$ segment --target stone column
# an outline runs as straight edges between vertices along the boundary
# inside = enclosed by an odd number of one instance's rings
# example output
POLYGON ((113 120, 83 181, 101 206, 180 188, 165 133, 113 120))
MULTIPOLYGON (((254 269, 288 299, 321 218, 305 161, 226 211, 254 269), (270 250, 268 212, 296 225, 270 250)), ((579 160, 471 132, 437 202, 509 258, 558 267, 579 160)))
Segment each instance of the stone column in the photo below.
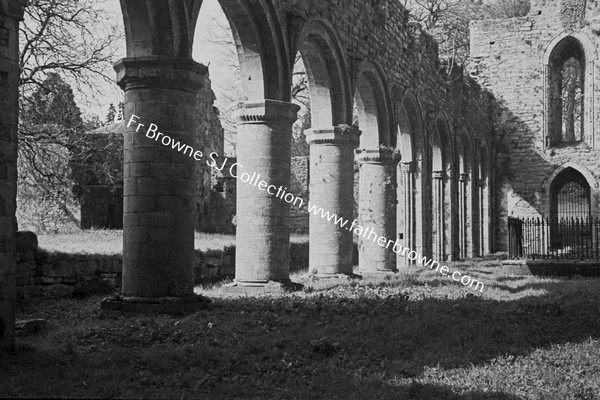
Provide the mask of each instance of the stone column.
POLYGON ((490 253, 489 230, 489 206, 487 192, 488 189, 486 180, 481 178, 479 183, 480 209, 480 228, 481 236, 480 240, 481 252, 481 256, 485 256, 485 255, 490 253))
POLYGON ((268 286, 280 287, 280 285, 267 285, 271 282, 285 283, 289 281, 290 260, 289 251, 289 209, 300 205, 294 194, 290 192, 290 174, 291 130, 293 122, 297 119, 298 106, 288 102, 265 100, 259 103, 245 103, 238 113, 237 154, 237 217, 236 240, 236 283, 237 287, 268 286), (262 189, 259 182, 265 182, 267 186, 262 189), (243 182, 253 176, 256 178, 243 182), (294 198, 290 196, 285 199, 289 192, 294 198))
POLYGON ((467 200, 467 194, 468 174, 462 172, 459 176, 459 235, 460 257, 462 259, 468 258, 467 247, 468 249, 467 220, 468 213, 467 200))
POLYGON ((432 173, 433 187, 432 189, 433 193, 433 206, 432 208, 434 224, 434 234, 433 232, 434 242, 433 257, 437 262, 445 261, 445 253, 444 249, 445 239, 444 224, 445 226, 444 197, 444 179, 445 175, 444 171, 436 171, 432 173))
POLYGON ((14 335, 16 284, 16 236, 17 224, 15 216, 16 204, 17 172, 17 136, 19 71, 18 58, 18 42, 19 22, 22 18, 22 10, 19 1, 9 1, 4 8, 0 6, 0 354, 5 351, 14 352, 14 335))
POLYGON ((485 184, 483 179, 478 179, 477 182, 478 199, 479 229, 479 256, 483 257, 487 251, 485 241, 485 226, 484 199, 484 188, 485 184))
POLYGON ((359 142, 360 130, 344 125, 326 129, 317 129, 310 131, 307 135, 307 141, 310 145, 310 204, 319 207, 325 212, 333 214, 347 222, 346 226, 342 227, 333 220, 329 221, 320 214, 309 213, 310 222, 309 237, 309 269, 320 275, 333 276, 340 274, 353 275, 353 234, 349 228, 353 218, 354 198, 353 194, 354 170, 354 150, 359 142))
MULTIPOLYGON (((125 92, 124 123, 126 127, 124 135, 124 240, 122 290, 121 300, 126 303, 151 304, 170 302, 179 303, 192 303, 197 301, 193 288, 195 201, 195 163, 201 162, 196 158, 173 149, 169 143, 179 141, 198 149, 194 134, 197 126, 196 108, 198 92, 204 83, 207 68, 191 60, 161 56, 150 56, 137 58, 125 58, 115 64, 118 83, 125 92)), ((147 311, 141 307, 128 309, 134 311, 147 311)))
MULTIPOLYGON (((398 231, 398 241, 405 247, 416 251, 415 246, 415 234, 414 229, 415 225, 414 202, 414 167, 412 162, 400 164, 400 180, 403 190, 403 198, 398 200, 401 205, 399 216, 398 231)), ((397 254, 397 264, 398 268, 407 268, 415 262, 410 260, 407 257, 397 254)))
POLYGON ((399 154, 388 148, 382 148, 375 150, 357 150, 357 158, 360 165, 359 200, 359 224, 362 229, 358 232, 354 226, 354 233, 359 235, 359 269, 361 273, 396 272, 396 255, 391 248, 386 248, 387 240, 396 240, 396 188, 397 184, 396 177, 396 165, 399 160, 399 154), (386 239, 386 244, 377 243, 379 236, 386 239))

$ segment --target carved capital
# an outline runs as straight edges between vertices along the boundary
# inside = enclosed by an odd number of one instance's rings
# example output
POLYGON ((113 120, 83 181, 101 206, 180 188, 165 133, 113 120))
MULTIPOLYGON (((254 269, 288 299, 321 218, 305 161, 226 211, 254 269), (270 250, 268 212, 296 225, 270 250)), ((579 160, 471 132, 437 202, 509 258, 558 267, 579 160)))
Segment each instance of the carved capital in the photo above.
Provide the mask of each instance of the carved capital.
POLYGON ((445 177, 445 172, 443 171, 436 171, 432 172, 432 178, 436 180, 443 180, 445 177))
POLYGON ((267 99, 261 102, 251 102, 240 103, 239 108, 235 113, 235 119, 240 124, 250 124, 265 123, 270 124, 277 123, 290 125, 297 120, 297 113, 300 108, 299 106, 290 102, 273 100, 267 99))
POLYGON ((124 58, 115 63, 114 68, 117 73, 117 84, 125 91, 134 89, 167 88, 196 92, 203 87, 208 69, 207 67, 188 58, 177 58, 165 56, 145 56, 147 57, 124 58))
POLYGON ((400 164, 400 171, 404 174, 409 175, 407 174, 412 174, 414 171, 414 163, 412 162, 404 162, 400 164))
POLYGON ((462 182, 468 182, 469 178, 469 174, 467 173, 463 173, 459 174, 459 181, 462 182))
POLYGON ((340 144, 338 145, 346 144, 351 145, 354 147, 358 146, 361 132, 358 128, 347 125, 339 125, 330 128, 322 129, 312 129, 305 131, 306 139, 309 144, 340 144))
POLYGON ((367 163, 371 164, 394 165, 400 161, 401 157, 399 152, 395 149, 387 147, 380 147, 379 149, 373 150, 367 150, 363 149, 359 150, 356 150, 356 157, 357 161, 361 164, 365 164, 367 163))

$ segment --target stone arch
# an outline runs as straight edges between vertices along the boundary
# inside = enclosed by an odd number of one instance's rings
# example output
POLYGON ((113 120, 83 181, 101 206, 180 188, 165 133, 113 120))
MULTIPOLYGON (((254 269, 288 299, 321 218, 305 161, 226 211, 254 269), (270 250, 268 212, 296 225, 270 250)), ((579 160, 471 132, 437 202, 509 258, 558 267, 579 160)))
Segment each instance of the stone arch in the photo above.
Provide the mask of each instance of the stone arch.
POLYGON ((388 87, 384 75, 376 65, 363 61, 356 75, 355 92, 355 105, 361 125, 359 127, 362 132, 360 143, 360 148, 379 148, 379 146, 395 146, 392 140, 390 127, 391 123, 389 94, 386 88, 388 87))
POLYGON ((543 130, 544 138, 543 143, 545 147, 551 147, 560 143, 564 137, 563 126, 562 91, 560 94, 563 77, 562 69, 566 61, 574 59, 581 70, 581 77, 582 81, 579 85, 582 92, 581 97, 580 135, 571 141, 584 141, 593 147, 595 140, 594 88, 594 68, 597 55, 595 45, 586 35, 580 32, 571 32, 563 31, 550 42, 543 55, 542 60, 544 71, 544 116, 543 130))
MULTIPOLYGON (((291 62, 282 22, 271 0, 260 0, 251 5, 241 0, 218 0, 230 23, 238 51, 242 76, 242 85, 249 101, 260 101, 267 99, 290 101, 290 78, 291 62)), ((188 2, 161 0, 121 0, 121 7, 124 18, 127 53, 127 57, 143 58, 153 56, 191 59, 194 32, 202 1, 198 0, 188 2)))
POLYGON ((431 159, 433 172, 440 171, 445 171, 452 168, 453 160, 453 144, 451 139, 450 128, 446 116, 442 113, 436 117, 430 143, 432 156, 431 159))
POLYGON ((337 34, 329 21, 319 18, 315 18, 306 23, 299 37, 298 48, 303 58, 309 82, 311 101, 311 110, 313 127, 322 128, 345 124, 350 125, 352 121, 352 96, 350 90, 350 80, 347 65, 346 67, 344 52, 337 34))
POLYGON ((432 201, 433 227, 433 257, 443 262, 448 256, 452 256, 454 250, 453 240, 454 236, 452 231, 455 224, 452 223, 453 187, 453 178, 452 174, 454 162, 453 157, 453 148, 448 121, 444 114, 440 113, 435 119, 433 130, 433 134, 430 143, 431 153, 432 191, 431 195, 432 201))
POLYGON ((590 187, 596 189, 600 188, 600 183, 591 172, 589 169, 584 166, 577 163, 571 162, 567 162, 556 167, 548 177, 544 180, 543 184, 543 188, 545 192, 549 194, 550 187, 555 180, 557 176, 565 170, 571 168, 575 170, 585 177, 590 187))
MULTIPOLYGON (((423 255, 423 246, 425 235, 424 211, 427 207, 423 204, 424 182, 423 178, 424 160, 423 154, 425 150, 424 137, 425 139, 421 109, 417 96, 411 89, 404 93, 401 100, 396 102, 396 120, 398 125, 397 130, 396 145, 401 154, 401 162, 399 166, 398 181, 397 232, 400 240, 404 247, 411 248, 423 255)), ((407 267, 412 263, 406 258, 398 254, 397 265, 407 267)))

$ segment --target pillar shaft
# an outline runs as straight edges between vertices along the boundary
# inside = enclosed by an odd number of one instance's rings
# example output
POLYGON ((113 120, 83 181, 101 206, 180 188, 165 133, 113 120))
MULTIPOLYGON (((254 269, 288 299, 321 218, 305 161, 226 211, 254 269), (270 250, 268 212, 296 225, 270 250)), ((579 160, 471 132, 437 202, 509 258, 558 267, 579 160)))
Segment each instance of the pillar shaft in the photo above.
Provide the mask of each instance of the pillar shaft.
POLYGON ((19 22, 22 18, 22 10, 19 1, 10 1, 0 8, 0 33, 5 41, 0 40, 0 354, 6 351, 10 352, 14 351, 14 332, 16 288, 16 236, 17 224, 15 216, 16 204, 17 172, 17 136, 19 71, 18 58, 18 42, 19 22))
POLYGON ((396 256, 391 249, 377 243, 378 237, 383 237, 389 240, 396 240, 396 188, 397 184, 396 177, 396 165, 399 160, 399 155, 389 148, 381 148, 377 150, 363 150, 357 151, 357 156, 360 166, 359 199, 359 224, 364 229, 359 239, 359 268, 362 273, 391 272, 396 271, 396 256))
MULTIPOLYGON (((337 126, 329 129, 313 130, 307 134, 307 140, 310 145, 310 204, 319 207, 324 211, 342 218, 350 224, 352 220, 354 199, 353 194, 353 172, 354 150, 358 143, 360 133, 358 129, 347 126, 337 126)), ((310 211, 309 246, 309 264, 310 270, 323 275, 346 274, 351 275, 353 271, 353 233, 348 229, 350 225, 342 227, 333 220, 329 221, 320 214, 316 215, 310 211)))
MULTIPOLYGON (((399 202, 400 210, 398 217, 398 236, 399 242, 405 247, 415 251, 415 218, 414 195, 414 180, 415 182, 413 162, 400 164, 400 183, 402 187, 402 197, 399 202)), ((398 268, 403 267, 405 268, 415 263, 399 253, 396 258, 398 268)))
POLYGON ((172 145, 165 145, 167 135, 174 142, 180 141, 197 149, 194 135, 197 125, 196 107, 198 91, 204 83, 206 68, 190 59, 151 56, 138 58, 125 58, 115 65, 119 85, 125 90, 124 124, 129 125, 124 134, 124 235, 122 294, 125 301, 155 303, 162 297, 178 297, 186 301, 195 301, 193 286, 195 200, 195 158, 173 149, 172 145), (155 138, 148 130, 152 123, 156 128, 155 138), (139 116, 139 120, 131 122, 131 115, 139 116))
POLYGON ((459 176, 459 236, 460 256, 463 260, 468 257, 468 236, 467 232, 468 226, 467 220, 468 216, 467 198, 467 194, 468 174, 462 173, 459 176))
POLYGON ((290 171, 291 127, 297 116, 298 106, 291 103, 272 100, 266 100, 259 103, 247 103, 238 111, 237 158, 238 163, 237 172, 237 217, 236 240, 236 282, 241 283, 266 283, 270 281, 285 282, 289 280, 290 259, 289 254, 289 206, 296 207, 301 203, 290 197, 291 204, 282 199, 286 193, 296 196, 290 189, 290 171), (260 176, 253 181, 264 181, 268 185, 265 190, 261 190, 259 185, 243 182, 247 177, 243 173, 260 176))
POLYGON ((479 205, 479 215, 480 225, 479 229, 480 235, 480 256, 483 256, 489 253, 489 241, 488 243, 489 232, 485 232, 488 228, 487 220, 488 216, 487 214, 486 195, 486 183, 484 179, 479 179, 477 183, 478 183, 479 205))
POLYGON ((433 256, 436 261, 445 261, 445 235, 444 228, 445 224, 444 183, 444 177, 445 173, 442 171, 437 171, 432 173, 433 187, 433 205, 434 227, 433 240, 434 238, 434 251, 433 256))

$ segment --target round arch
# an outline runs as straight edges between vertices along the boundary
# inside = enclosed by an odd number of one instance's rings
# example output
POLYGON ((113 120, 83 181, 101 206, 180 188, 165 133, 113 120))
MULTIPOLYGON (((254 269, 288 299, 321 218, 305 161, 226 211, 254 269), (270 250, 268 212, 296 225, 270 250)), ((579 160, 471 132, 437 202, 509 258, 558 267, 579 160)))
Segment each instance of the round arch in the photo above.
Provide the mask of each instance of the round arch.
POLYGON ((316 129, 345 124, 352 124, 352 98, 350 88, 350 80, 343 50, 338 37, 330 22, 320 18, 314 18, 305 24, 299 38, 297 47, 302 55, 308 78, 312 105, 311 110, 313 125, 316 129))
MULTIPOLYGON (((266 99, 289 101, 291 82, 290 74, 292 63, 283 24, 272 0, 260 0, 250 3, 240 0, 218 0, 229 21, 237 47, 242 77, 242 84, 248 101, 262 101, 266 99)), ((178 59, 191 59, 194 33, 202 2, 198 0, 186 2, 163 0, 148 1, 132 0, 120 0, 124 21, 127 52, 127 57, 163 56, 178 59)))
POLYGON ((390 129, 392 118, 390 114, 390 96, 386 89, 388 86, 382 72, 376 65, 367 62, 363 62, 360 67, 356 76, 355 89, 355 106, 358 117, 361 124, 360 128, 363 133, 360 140, 360 148, 378 148, 382 145, 391 147, 395 147, 395 138, 391 138, 391 129, 390 129))

